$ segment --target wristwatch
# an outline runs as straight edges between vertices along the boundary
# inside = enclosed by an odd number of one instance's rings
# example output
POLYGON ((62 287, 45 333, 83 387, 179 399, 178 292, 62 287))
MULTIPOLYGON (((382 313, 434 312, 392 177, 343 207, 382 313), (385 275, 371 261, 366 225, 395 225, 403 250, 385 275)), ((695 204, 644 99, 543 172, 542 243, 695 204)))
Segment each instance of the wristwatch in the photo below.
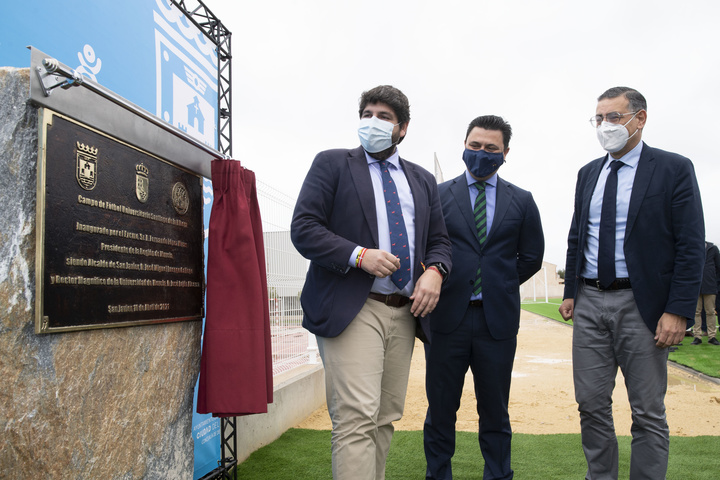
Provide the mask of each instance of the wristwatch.
POLYGON ((444 280, 446 279, 448 275, 448 271, 447 270, 443 264, 439 262, 435 262, 437 263, 432 263, 427 266, 428 268, 432 267, 436 267, 439 273, 440 273, 444 280))

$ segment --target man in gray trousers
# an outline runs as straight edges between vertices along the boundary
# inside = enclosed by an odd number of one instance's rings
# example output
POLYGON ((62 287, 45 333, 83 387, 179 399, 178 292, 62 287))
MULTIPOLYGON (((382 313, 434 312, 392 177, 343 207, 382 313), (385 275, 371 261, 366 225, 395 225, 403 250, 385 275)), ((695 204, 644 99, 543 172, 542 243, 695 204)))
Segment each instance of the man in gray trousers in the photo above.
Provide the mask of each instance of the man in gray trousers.
POLYGON ((666 474, 669 450, 669 430, 666 420, 664 400, 667 388, 668 347, 683 340, 687 319, 694 316, 705 258, 703 214, 699 190, 692 163, 685 157, 648 146, 640 140, 647 120, 647 105, 644 97, 634 89, 615 86, 599 96, 595 115, 590 119, 601 145, 609 154, 588 163, 579 171, 574 202, 574 213, 568 238, 564 300, 559 310, 564 319, 573 318, 573 365, 575 393, 579 407, 583 448, 588 466, 586 480, 618 479, 618 450, 612 415, 612 395, 618 366, 622 369, 632 411, 630 480, 663 480, 666 474))

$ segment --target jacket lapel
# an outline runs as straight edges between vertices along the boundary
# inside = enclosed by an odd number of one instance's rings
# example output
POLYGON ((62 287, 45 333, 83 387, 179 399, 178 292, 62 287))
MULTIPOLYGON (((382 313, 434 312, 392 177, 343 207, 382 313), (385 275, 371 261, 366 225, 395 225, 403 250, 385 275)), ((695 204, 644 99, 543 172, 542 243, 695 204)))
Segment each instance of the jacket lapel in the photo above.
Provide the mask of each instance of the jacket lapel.
POLYGON ((407 179, 412 195, 415 212, 415 256, 418 257, 418 252, 425 251, 420 248, 425 237, 425 222, 417 220, 426 218, 427 213, 426 211, 427 199, 417 173, 413 165, 401 158, 398 158, 407 179))
POLYGON ((650 183, 655 167, 654 155, 651 148, 643 143, 643 146, 640 159, 637 166, 637 171, 633 183, 628 210, 628 214, 625 235, 625 240, 627 240, 636 220, 642 203, 650 183))
POLYGON ((589 210, 592 197, 601 171, 606 162, 608 156, 607 154, 601 159, 599 159, 590 171, 586 178, 586 182, 583 188, 583 193, 581 209, 582 215, 579 225, 587 225, 589 217, 589 210))
MULTIPOLYGON (((578 188, 582 188, 582 195, 580 213, 580 218, 575 220, 578 230, 578 245, 584 246, 587 241, 587 227, 589 220, 589 212, 591 200, 594 191, 601 171, 609 155, 607 153, 604 157, 597 159, 585 178, 583 185, 579 185, 578 188)), ((584 260, 584 256, 581 251, 578 257, 577 271, 578 273, 582 271, 584 260)))
POLYGON ((495 231, 497 231, 497 228, 501 223, 511 203, 513 195, 513 191, 507 183, 498 176, 497 179, 495 206, 491 229, 486 240, 485 245, 491 242, 495 231))
POLYGON ((468 227, 468 235, 476 240, 473 244, 478 252, 481 250, 470 200, 469 187, 466 180, 465 173, 453 179, 453 183, 450 188, 452 194, 458 206, 458 208, 468 227))
MULTIPOLYGON (((350 173, 359 198, 359 202, 373 239, 376 245, 378 244, 378 235, 377 216, 371 177, 370 176, 369 167, 362 147, 350 150, 347 160, 350 173)), ((344 188, 341 184, 338 188, 344 188)))

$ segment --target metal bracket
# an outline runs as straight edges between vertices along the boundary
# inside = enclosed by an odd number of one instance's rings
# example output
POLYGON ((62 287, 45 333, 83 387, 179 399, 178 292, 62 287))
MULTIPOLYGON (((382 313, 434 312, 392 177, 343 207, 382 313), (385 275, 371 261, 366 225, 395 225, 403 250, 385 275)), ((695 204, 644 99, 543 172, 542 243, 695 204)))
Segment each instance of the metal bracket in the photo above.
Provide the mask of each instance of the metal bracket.
POLYGON ((43 52, 31 47, 31 69, 36 75, 31 74, 30 101, 37 105, 69 117, 103 132, 110 133, 114 137, 153 154, 178 164, 182 167, 207 178, 211 178, 211 160, 224 158, 224 154, 218 151, 129 101, 43 52), (66 90, 60 94, 50 95, 58 87, 66 90), (194 145, 197 149, 187 149, 187 144, 194 145), (70 88, 78 85, 82 88, 70 88))
POLYGON ((56 87, 60 87, 64 89, 83 84, 83 79, 82 75, 74 70, 70 69, 59 63, 56 59, 47 57, 42 60, 42 66, 37 66, 35 70, 44 95, 48 97, 56 87))

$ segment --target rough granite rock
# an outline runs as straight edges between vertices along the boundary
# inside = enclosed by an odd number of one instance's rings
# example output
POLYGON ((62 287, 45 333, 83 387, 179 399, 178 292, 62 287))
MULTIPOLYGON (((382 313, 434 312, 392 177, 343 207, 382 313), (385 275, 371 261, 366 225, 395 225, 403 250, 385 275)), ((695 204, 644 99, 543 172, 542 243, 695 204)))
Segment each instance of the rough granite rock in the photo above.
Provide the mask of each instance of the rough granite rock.
POLYGON ((193 446, 191 428, 193 387, 199 370, 200 322, 184 322, 147 326, 40 335, 34 333, 36 170, 38 146, 38 110, 27 103, 30 70, 0 67, 0 249, 0 478, 192 479, 193 470, 193 446))

